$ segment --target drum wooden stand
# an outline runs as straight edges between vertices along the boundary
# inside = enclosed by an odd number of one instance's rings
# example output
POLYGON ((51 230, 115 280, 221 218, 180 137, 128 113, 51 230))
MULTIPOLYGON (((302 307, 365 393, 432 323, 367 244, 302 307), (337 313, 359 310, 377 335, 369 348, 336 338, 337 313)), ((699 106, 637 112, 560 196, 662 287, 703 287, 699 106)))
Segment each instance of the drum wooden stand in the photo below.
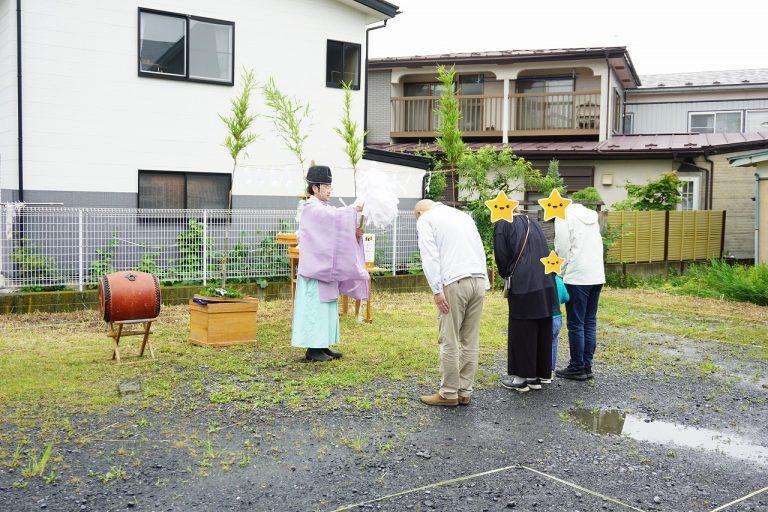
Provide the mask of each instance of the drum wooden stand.
POLYGON ((116 364, 121 364, 121 358, 119 350, 119 344, 122 337, 131 336, 143 336, 139 354, 138 357, 143 357, 146 348, 148 348, 151 358, 155 359, 154 349, 149 337, 152 333, 150 329, 152 324, 157 318, 151 319, 127 320, 121 321, 109 322, 109 332, 106 334, 113 339, 113 351, 112 360, 116 360, 116 364), (126 325, 136 325, 142 323, 142 330, 124 331, 123 327, 126 325))

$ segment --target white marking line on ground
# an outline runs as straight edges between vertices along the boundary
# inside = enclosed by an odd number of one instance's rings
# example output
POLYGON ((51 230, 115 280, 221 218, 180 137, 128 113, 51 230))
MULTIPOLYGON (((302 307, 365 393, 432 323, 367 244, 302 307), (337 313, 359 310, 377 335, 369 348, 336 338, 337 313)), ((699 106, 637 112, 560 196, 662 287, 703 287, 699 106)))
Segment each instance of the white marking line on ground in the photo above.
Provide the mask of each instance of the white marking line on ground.
POLYGON ((379 502, 433 488, 443 486, 514 469, 524 469, 530 471, 568 486, 575 488, 592 495, 638 512, 645 512, 643 510, 596 492, 547 474, 525 466, 513 465, 464 476, 430 484, 416 488, 406 490, 396 493, 357 503, 343 506, 332 511, 333 512, 339 512, 349 510, 373 503, 379 502))
POLYGON ((714 509, 709 512, 718 512, 727 508, 731 506, 739 503, 762 493, 768 491, 768 487, 763 487, 765 488, 760 489, 749 494, 743 497, 726 504, 714 509))
POLYGON ((644 512, 643 510, 610 497, 583 487, 578 485, 545 473, 523 465, 522 468, 537 474, 568 486, 582 491, 592 495, 619 505, 639 512, 644 512))

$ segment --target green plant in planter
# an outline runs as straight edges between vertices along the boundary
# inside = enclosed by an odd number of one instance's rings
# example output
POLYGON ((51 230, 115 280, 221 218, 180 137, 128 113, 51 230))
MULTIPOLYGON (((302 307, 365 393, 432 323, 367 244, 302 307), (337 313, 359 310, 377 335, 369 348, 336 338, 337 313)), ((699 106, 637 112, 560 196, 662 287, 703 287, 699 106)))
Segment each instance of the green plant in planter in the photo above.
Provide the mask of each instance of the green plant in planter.
POLYGON ((238 299, 243 297, 243 295, 240 291, 231 289, 225 289, 212 285, 201 289, 198 293, 203 296, 208 297, 212 297, 234 299, 238 299))
POLYGON ((21 274, 23 279, 33 280, 39 283, 47 283, 44 285, 39 285, 22 287, 20 291, 54 291, 64 289, 64 286, 56 283, 61 282, 61 278, 56 268, 56 258, 43 256, 38 251, 40 248, 25 238, 15 243, 12 258, 16 271, 21 274))

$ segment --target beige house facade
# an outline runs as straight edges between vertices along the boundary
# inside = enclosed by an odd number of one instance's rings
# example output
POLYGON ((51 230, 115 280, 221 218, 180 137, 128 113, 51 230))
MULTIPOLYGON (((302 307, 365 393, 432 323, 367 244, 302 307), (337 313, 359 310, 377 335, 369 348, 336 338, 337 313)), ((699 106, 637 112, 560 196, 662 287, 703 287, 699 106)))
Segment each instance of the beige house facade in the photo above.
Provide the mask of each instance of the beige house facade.
MULTIPOLYGON (((545 170, 550 159, 557 158, 569 193, 591 186, 596 188, 608 208, 627 197, 626 183, 643 184, 673 170, 683 182, 681 209, 726 209, 725 254, 741 259, 754 258, 754 169, 730 165, 734 157, 768 149, 768 69, 705 72, 639 76, 625 47, 610 47, 468 53, 374 59, 369 62, 369 94, 367 112, 367 146, 386 151, 410 153, 433 148, 437 120, 434 111, 442 89, 435 78, 437 65, 456 66, 458 99, 463 116, 459 124, 465 139, 473 149, 489 144, 500 149, 506 147, 545 170)), ((535 193, 521 193, 519 199, 536 199, 535 193)))

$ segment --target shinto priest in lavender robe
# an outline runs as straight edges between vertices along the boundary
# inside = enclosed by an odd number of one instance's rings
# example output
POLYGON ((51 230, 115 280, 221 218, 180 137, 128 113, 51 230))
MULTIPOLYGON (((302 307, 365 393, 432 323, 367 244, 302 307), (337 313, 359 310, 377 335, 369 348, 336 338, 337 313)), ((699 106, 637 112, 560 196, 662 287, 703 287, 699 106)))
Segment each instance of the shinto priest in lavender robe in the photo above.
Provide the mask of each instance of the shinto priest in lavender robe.
POLYGON ((300 212, 298 239, 300 252, 294 309, 292 346, 306 348, 327 348, 339 341, 338 299, 341 294, 363 300, 368 298, 370 286, 370 277, 366 267, 362 242, 356 238, 357 213, 353 207, 336 208, 312 196, 306 201, 300 212))

